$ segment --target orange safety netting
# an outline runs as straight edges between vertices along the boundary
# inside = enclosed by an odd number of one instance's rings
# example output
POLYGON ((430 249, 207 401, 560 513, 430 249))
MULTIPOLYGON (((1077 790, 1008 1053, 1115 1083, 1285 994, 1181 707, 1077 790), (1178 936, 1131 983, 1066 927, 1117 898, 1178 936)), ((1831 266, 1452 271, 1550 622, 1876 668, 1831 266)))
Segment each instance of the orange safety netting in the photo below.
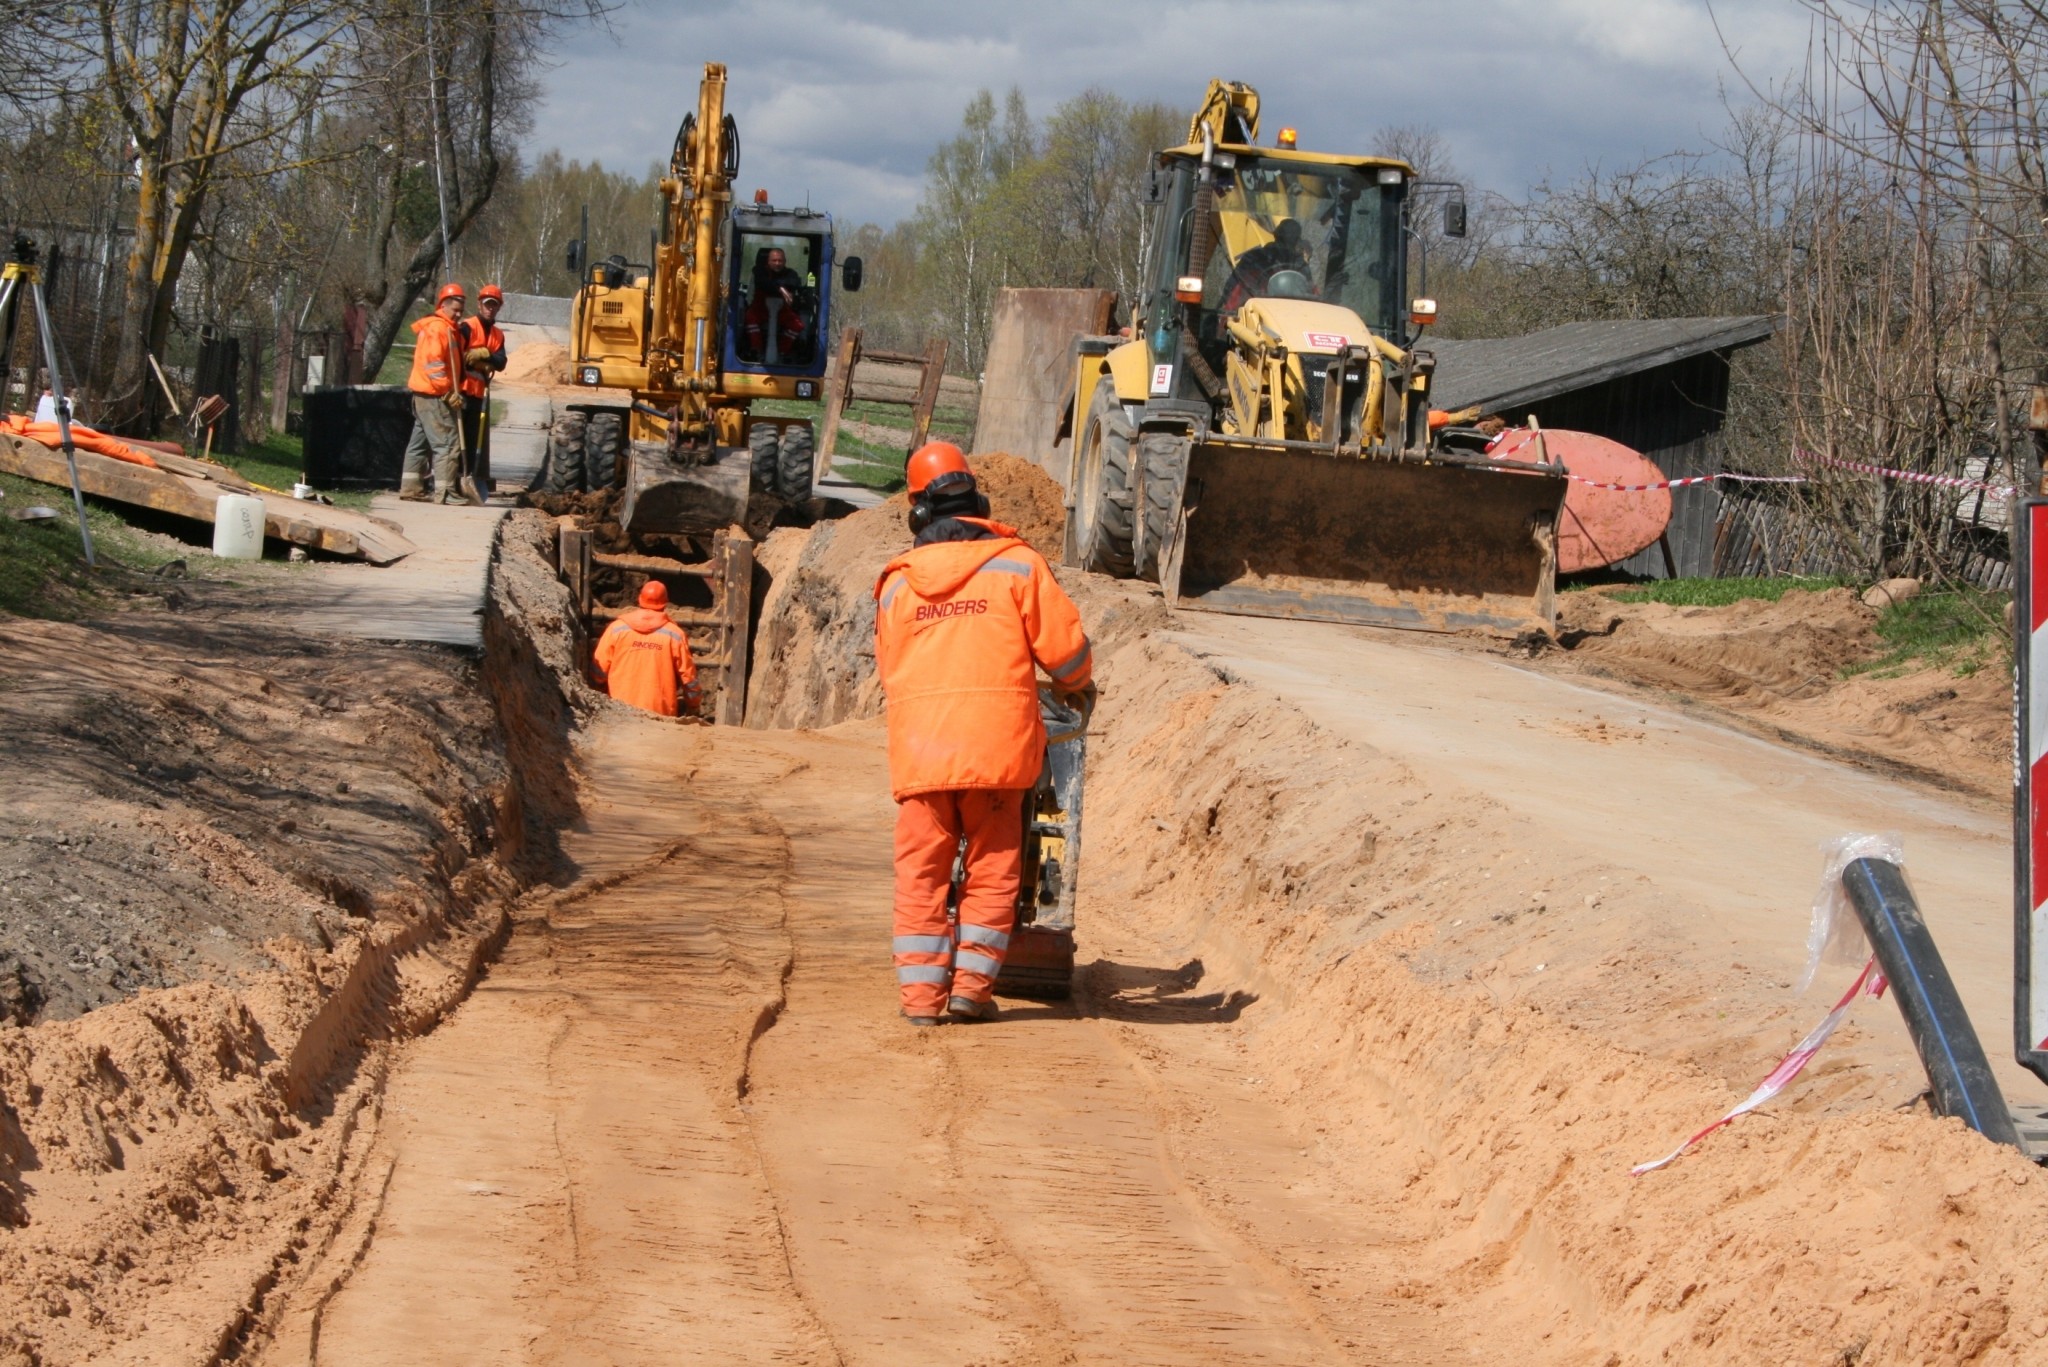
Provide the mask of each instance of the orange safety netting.
MULTIPOLYGON (((161 468, 158 462, 149 454, 116 438, 73 422, 70 428, 73 447, 153 469, 161 468)), ((37 422, 19 413, 0 418, 0 431, 56 449, 61 447, 62 441, 59 424, 47 421, 37 422)))

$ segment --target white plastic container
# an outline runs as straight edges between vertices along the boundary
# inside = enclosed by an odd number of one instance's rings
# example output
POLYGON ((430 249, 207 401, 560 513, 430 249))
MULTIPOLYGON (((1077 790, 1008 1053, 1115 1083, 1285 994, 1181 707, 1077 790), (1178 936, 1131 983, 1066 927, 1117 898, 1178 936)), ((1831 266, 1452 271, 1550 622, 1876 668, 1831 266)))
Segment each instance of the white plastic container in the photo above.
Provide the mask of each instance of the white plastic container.
POLYGON ((262 555, 265 523, 265 505, 260 497, 229 493, 220 495, 217 501, 213 545, 214 556, 225 558, 256 559, 262 555))

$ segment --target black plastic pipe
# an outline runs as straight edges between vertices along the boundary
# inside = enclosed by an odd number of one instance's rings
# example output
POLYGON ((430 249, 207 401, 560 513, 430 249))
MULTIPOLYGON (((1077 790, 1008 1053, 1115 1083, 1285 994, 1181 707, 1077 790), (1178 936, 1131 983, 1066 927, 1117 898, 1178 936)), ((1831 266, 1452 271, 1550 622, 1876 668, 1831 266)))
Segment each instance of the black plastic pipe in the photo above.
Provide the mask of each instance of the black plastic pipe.
POLYGON ((1843 872, 1844 884, 1902 1012, 1933 1090, 1935 1109, 1942 1115, 1957 1117, 1990 1140, 2020 1148, 2020 1140, 2007 1105, 1979 1041, 1912 894, 1899 868, 1890 861, 1866 858, 1852 861, 1843 872))

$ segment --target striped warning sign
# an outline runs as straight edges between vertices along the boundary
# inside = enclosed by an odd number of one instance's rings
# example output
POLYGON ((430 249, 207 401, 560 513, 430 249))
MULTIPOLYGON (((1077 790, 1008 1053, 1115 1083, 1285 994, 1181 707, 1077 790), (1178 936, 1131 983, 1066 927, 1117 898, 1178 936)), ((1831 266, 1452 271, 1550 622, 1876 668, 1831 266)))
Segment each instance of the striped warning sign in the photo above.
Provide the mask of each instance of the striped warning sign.
POLYGON ((2048 1081, 2048 500, 2026 500, 2021 506, 2018 573, 2015 583, 2015 654, 2017 669, 2015 696, 2015 1040, 2018 1061, 2048 1081))

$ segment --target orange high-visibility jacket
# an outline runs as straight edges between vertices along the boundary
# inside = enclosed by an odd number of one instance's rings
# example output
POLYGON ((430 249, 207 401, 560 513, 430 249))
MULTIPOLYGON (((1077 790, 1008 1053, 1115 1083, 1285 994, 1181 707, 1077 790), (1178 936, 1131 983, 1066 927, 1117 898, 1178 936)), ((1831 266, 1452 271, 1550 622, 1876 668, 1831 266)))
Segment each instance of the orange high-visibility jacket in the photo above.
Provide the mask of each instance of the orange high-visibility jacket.
POLYGON ((891 786, 896 800, 927 791, 954 789, 1020 789, 1032 786, 1042 766, 1045 734, 1039 713, 1034 663, 1064 689, 1079 689, 1092 681, 1092 654, 1077 608, 1053 577, 1043 558, 1001 523, 962 518, 997 533, 996 539, 928 544, 895 558, 877 580, 876 656, 887 700, 891 786))
POLYGON ((417 339, 407 386, 415 394, 428 397, 444 397, 456 387, 461 367, 457 326, 436 311, 410 325, 417 339))
POLYGON ((480 399, 485 398, 492 373, 505 369, 507 361, 505 336, 495 324, 488 324, 478 315, 463 318, 457 325, 459 349, 465 354, 476 347, 486 347, 493 355, 483 368, 464 367, 461 372, 460 389, 466 397, 480 399))
POLYGON ((610 623, 593 653, 596 670, 611 697, 664 716, 677 716, 679 691, 694 690, 696 671, 686 633, 658 609, 636 608, 610 623))

